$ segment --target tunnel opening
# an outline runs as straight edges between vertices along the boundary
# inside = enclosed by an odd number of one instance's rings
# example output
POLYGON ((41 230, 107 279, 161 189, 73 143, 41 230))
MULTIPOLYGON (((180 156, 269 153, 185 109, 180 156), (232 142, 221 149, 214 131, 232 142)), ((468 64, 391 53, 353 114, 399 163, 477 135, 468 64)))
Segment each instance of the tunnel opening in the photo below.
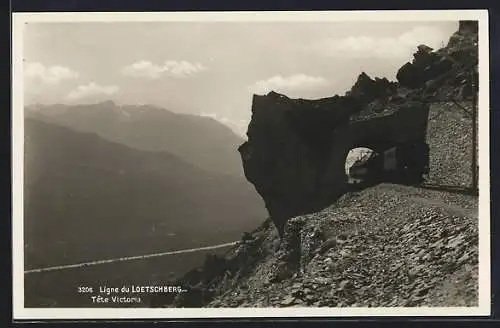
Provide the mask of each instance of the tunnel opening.
POLYGON ((345 161, 345 172, 348 185, 352 188, 362 188, 384 182, 409 185, 421 184, 424 180, 429 171, 428 162, 428 148, 426 144, 421 142, 404 142, 406 143, 383 144, 372 146, 357 146, 350 149, 347 154, 345 161))
POLYGON ((352 186, 365 184, 369 182, 373 176, 374 171, 376 162, 379 156, 377 152, 371 148, 365 147, 356 147, 349 150, 346 157, 345 162, 345 173, 347 177, 347 183, 352 186))

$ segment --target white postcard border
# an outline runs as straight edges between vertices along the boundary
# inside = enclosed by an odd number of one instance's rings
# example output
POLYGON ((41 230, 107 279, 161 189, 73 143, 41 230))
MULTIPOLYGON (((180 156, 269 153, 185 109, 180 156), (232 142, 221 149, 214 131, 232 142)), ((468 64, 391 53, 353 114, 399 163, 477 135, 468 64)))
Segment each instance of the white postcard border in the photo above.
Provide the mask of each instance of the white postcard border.
POLYGON ((487 10, 451 10, 401 11, 335 11, 283 12, 177 12, 133 13, 14 13, 12 20, 12 144, 13 154, 12 181, 13 287, 13 319, 105 319, 192 318, 297 317, 395 316, 481 316, 490 315, 491 300, 490 255, 490 229, 489 106, 489 59, 488 14, 487 10), (23 186, 24 121, 23 100, 23 26, 27 23, 72 22, 147 22, 233 21, 272 22, 299 21, 303 22, 340 21, 444 21, 448 20, 479 20, 479 96, 478 100, 479 168, 479 307, 361 308, 207 308, 152 309, 142 308, 134 309, 114 308, 24 308, 23 186))

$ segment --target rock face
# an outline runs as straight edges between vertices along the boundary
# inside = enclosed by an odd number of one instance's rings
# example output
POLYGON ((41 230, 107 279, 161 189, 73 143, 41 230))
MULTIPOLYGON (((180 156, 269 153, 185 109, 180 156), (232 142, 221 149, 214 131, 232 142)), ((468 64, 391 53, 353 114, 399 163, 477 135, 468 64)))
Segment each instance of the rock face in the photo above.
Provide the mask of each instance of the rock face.
POLYGON ((391 82, 384 78, 371 78, 364 72, 360 74, 352 89, 343 96, 336 96, 316 100, 292 99, 274 92, 264 95, 253 95, 252 118, 247 131, 248 141, 239 147, 246 178, 251 182, 262 197, 279 234, 283 234, 286 221, 291 217, 317 211, 330 204, 347 191, 347 177, 345 173, 345 160, 349 150, 358 147, 367 147, 379 153, 394 147, 403 153, 411 154, 404 165, 413 167, 413 172, 424 172, 420 169, 425 166, 416 150, 427 147, 426 136, 429 108, 428 100, 437 98, 442 95, 459 97, 466 99, 472 96, 471 81, 475 78, 466 74, 466 70, 477 62, 477 22, 461 22, 459 30, 451 37, 448 46, 436 51, 424 45, 418 45, 413 61, 402 66, 397 75, 398 82, 391 82))
POLYGON ((373 80, 363 73, 353 89, 352 95, 315 100, 291 99, 273 92, 264 96, 254 96, 252 109, 253 117, 248 129, 248 141, 239 147, 246 176, 263 198, 276 226, 281 235, 287 218, 318 210, 330 204, 345 192, 347 187, 347 177, 345 173, 345 161, 348 151, 357 147, 367 147, 380 152, 395 146, 403 149, 425 143, 428 108, 425 104, 410 102, 381 109, 371 105, 374 99, 386 104, 391 93, 390 84, 387 80, 373 80))

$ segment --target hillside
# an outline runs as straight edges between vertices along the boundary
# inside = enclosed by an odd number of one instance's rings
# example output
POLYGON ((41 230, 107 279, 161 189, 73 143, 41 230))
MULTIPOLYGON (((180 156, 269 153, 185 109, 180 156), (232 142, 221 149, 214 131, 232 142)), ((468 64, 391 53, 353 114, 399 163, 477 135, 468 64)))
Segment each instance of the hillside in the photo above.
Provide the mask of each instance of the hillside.
POLYGON ((235 149, 244 141, 230 129, 212 118, 174 113, 168 110, 151 106, 136 106, 128 105, 120 106, 111 101, 88 105, 33 105, 26 108, 26 116, 46 122, 68 127, 78 131, 95 133, 105 139, 123 144, 140 150, 169 152, 183 160, 204 170, 221 174, 243 177, 241 161, 235 149))
POLYGON ((204 171, 168 153, 141 151, 116 143, 105 140, 95 134, 76 132, 70 129, 28 118, 25 122, 25 212, 24 219, 26 268, 73 263, 82 261, 141 254, 172 249, 186 248, 231 241, 240 236, 241 232, 253 227, 265 218, 265 211, 261 200, 250 184, 240 178, 204 171))
POLYGON ((150 300, 153 306, 176 307, 265 307, 313 306, 317 307, 478 306, 478 197, 471 192, 472 173, 474 85, 477 81, 477 22, 461 21, 458 29, 444 48, 436 50, 417 44, 414 59, 401 67, 394 82, 361 74, 347 95, 314 100, 292 99, 274 92, 253 98, 252 117, 248 131, 249 140, 239 148, 248 181, 252 182, 265 201, 271 218, 246 236, 223 256, 215 256, 177 281, 192 292, 172 298, 150 300), (395 140, 397 147, 416 141, 429 146, 429 172, 425 183, 444 187, 442 191, 426 189, 425 185, 406 185, 383 182, 357 190, 346 183, 344 154, 354 146, 369 146, 382 149, 395 140), (461 192, 446 187, 461 187, 461 192))
POLYGON ((214 259, 215 264, 206 264, 203 270, 193 271, 181 280, 183 284, 204 292, 204 298, 188 298, 178 297, 175 301, 175 306, 242 307, 261 307, 316 306, 337 307, 354 306, 371 307, 394 306, 477 306, 477 266, 478 262, 477 198, 398 185, 383 184, 360 191, 346 194, 335 204, 319 212, 294 218, 288 222, 284 237, 281 242, 271 222, 266 222, 223 257, 214 259))

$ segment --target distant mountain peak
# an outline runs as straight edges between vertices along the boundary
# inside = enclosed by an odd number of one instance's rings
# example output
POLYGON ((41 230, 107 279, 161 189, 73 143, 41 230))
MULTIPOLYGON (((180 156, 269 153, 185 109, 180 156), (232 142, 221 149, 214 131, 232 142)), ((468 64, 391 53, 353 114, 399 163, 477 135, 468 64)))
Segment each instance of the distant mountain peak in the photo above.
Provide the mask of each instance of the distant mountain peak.
POLYGON ((98 103, 75 105, 43 105, 33 110, 26 109, 26 116, 36 118, 45 122, 65 126, 77 131, 95 133, 105 139, 123 144, 133 148, 141 150, 169 152, 202 169, 209 171, 243 177, 243 171, 240 157, 236 149, 244 140, 223 123, 201 116, 177 113, 152 105, 117 104, 111 100, 98 103))

